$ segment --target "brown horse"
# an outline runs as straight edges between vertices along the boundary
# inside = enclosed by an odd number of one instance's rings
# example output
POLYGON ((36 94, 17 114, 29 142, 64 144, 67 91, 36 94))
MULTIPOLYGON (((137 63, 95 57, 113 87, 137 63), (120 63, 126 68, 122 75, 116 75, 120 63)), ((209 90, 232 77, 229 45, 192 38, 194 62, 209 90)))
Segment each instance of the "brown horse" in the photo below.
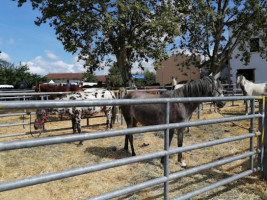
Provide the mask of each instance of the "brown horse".
MULTIPOLYGON (((215 77, 211 76, 185 84, 183 87, 175 90, 169 90, 164 92, 160 95, 156 95, 145 93, 147 92, 136 91, 129 93, 123 99, 153 98, 166 98, 189 97, 202 97, 223 96, 222 87, 219 80, 217 80, 219 74, 215 77)), ((121 106, 122 113, 125 119, 128 128, 136 127, 138 122, 145 126, 150 125, 156 125, 165 123, 165 104, 141 104, 139 105, 125 105, 121 106)), ((169 122, 172 123, 184 122, 189 121, 191 117, 193 112, 198 106, 201 102, 188 102, 184 103, 170 103, 170 111, 169 122)), ((124 149, 128 150, 128 139, 131 146, 132 153, 132 157, 136 155, 134 150, 133 141, 133 135, 125 135, 125 144, 124 149)), ((177 129, 178 135, 178 147, 182 147, 183 143, 184 128, 179 128, 181 129, 177 129)), ((182 153, 178 153, 178 162, 181 162, 181 167, 186 167, 186 164, 182 160, 182 153)), ((171 129, 169 133, 169 143, 170 145, 174 133, 174 129, 171 129)), ((223 107, 226 103, 222 101, 217 101, 216 104, 219 107, 223 107)))
MULTIPOLYGON (((80 87, 75 85, 71 85, 70 87, 65 86, 61 86, 48 84, 38 84, 35 88, 35 92, 79 92, 84 91, 82 87, 81 89, 80 87)), ((60 96, 61 95, 55 94, 50 95, 50 98, 53 99, 54 99, 60 96)))

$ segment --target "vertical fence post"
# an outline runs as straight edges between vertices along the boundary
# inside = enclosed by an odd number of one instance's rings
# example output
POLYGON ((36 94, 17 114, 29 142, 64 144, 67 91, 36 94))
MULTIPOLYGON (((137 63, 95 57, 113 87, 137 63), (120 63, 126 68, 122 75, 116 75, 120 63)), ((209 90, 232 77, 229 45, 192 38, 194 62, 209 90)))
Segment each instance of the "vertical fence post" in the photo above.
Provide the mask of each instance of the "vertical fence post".
MULTIPOLYGON (((259 117, 261 118, 258 118, 258 130, 260 131, 261 135, 257 137, 258 148, 257 149, 258 158, 257 163, 257 170, 261 171, 262 169, 262 157, 263 153, 262 144, 263 131, 264 118, 263 117, 259 117)), ((260 100, 259 101, 259 114, 263 115, 264 114, 263 110, 263 106, 265 102, 265 97, 264 97, 260 100)))
MULTIPOLYGON (((125 88, 120 88, 120 99, 122 99, 127 93, 126 94, 127 89, 125 88)), ((124 118, 121 112, 121 125, 124 125, 124 118)))
MULTIPOLYGON (((263 160, 262 164, 263 168, 262 175, 262 179, 265 181, 267 181, 267 137, 265 133, 266 133, 267 125, 267 116, 266 118, 267 112, 267 102, 265 98, 265 102, 264 107, 265 105, 264 111, 265 115, 264 113, 264 132, 262 140, 263 138, 263 160)), ((266 96, 265 97, 266 99, 266 96)))
MULTIPOLYGON (((255 99, 250 100, 251 102, 250 101, 251 113, 252 115, 255 114, 255 99)), ((249 131, 250 133, 254 133, 254 126, 255 118, 252 118, 250 121, 250 126, 249 131)), ((254 137, 251 137, 250 140, 250 151, 253 152, 254 150, 254 137)), ((250 156, 250 169, 253 170, 253 156, 254 155, 250 156)))
MULTIPOLYGON (((165 131, 164 137, 164 149, 165 151, 169 151, 169 129, 168 127, 165 131)), ((164 176, 167 177, 169 176, 169 155, 166 155, 164 158, 164 176)), ((170 104, 168 101, 165 106, 165 124, 169 124, 169 118, 170 104)), ((168 180, 167 182, 164 182, 164 200, 168 200, 169 186, 168 180)))
MULTIPOLYGON (((197 109, 198 119, 200 119, 200 112, 201 112, 201 108, 200 108, 200 105, 199 104, 197 109)), ((203 103, 203 102, 202 102, 203 103)), ((203 104, 202 105, 203 105, 203 104)))

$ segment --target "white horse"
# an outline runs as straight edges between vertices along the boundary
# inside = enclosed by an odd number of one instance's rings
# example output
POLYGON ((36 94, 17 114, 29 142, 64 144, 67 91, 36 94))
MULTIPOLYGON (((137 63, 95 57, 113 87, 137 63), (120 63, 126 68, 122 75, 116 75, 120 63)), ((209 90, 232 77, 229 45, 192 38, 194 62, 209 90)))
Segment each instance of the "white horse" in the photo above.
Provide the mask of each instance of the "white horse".
MULTIPOLYGON (((265 83, 260 83, 256 84, 248 80, 242 75, 238 75, 237 77, 236 86, 238 88, 240 84, 240 87, 242 91, 244 96, 258 96, 267 95, 267 84, 265 83)), ((248 114, 249 101, 245 101, 246 103, 246 114, 248 114)))

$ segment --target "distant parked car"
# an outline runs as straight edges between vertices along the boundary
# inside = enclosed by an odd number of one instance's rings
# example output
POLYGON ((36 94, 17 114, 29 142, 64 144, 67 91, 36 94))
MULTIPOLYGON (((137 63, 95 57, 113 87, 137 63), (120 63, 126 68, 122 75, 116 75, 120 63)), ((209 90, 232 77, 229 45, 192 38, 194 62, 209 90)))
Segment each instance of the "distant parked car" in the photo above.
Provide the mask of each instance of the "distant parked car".
POLYGON ((4 84, 0 84, 0 89, 13 89, 15 87, 12 85, 4 84))

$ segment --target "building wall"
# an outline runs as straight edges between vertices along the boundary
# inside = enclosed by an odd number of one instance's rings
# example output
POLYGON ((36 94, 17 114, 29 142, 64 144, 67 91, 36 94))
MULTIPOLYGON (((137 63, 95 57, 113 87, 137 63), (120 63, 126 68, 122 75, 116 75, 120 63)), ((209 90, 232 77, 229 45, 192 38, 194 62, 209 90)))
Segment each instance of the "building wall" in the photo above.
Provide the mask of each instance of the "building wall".
POLYGON ((230 61, 231 73, 230 71, 231 76, 231 80, 234 84, 236 81, 236 79, 237 71, 241 69, 249 69, 254 70, 254 77, 255 83, 262 83, 267 82, 267 64, 266 60, 262 59, 259 54, 260 53, 254 52, 252 54, 251 59, 249 65, 246 66, 243 62, 240 61, 240 59, 236 59, 235 56, 240 52, 237 50, 235 50, 230 61))
POLYGON ((170 84, 172 81, 172 77, 177 77, 178 81, 178 82, 183 81, 187 81, 200 79, 200 70, 192 65, 188 66, 189 67, 185 66, 177 65, 183 63, 187 58, 188 60, 188 56, 182 55, 174 55, 162 62, 162 64, 161 68, 157 70, 156 75, 156 82, 160 83, 160 85, 170 84))
MULTIPOLYGON (((251 55, 250 63, 246 66, 244 62, 240 61, 240 58, 235 58, 237 54, 241 54, 237 47, 233 52, 232 57, 229 62, 230 66, 230 78, 233 83, 236 83, 236 78, 238 70, 248 71, 247 76, 245 73, 244 75, 246 78, 251 80, 255 82, 256 83, 262 83, 267 82, 267 75, 266 77, 267 71, 267 63, 266 59, 262 59, 260 56, 259 52, 251 52, 250 51, 251 55)), ((263 46, 264 45, 262 41, 260 40, 258 45, 263 46)), ((231 29, 228 34, 231 35, 231 29)), ((247 45, 249 49, 249 41, 247 45)))

